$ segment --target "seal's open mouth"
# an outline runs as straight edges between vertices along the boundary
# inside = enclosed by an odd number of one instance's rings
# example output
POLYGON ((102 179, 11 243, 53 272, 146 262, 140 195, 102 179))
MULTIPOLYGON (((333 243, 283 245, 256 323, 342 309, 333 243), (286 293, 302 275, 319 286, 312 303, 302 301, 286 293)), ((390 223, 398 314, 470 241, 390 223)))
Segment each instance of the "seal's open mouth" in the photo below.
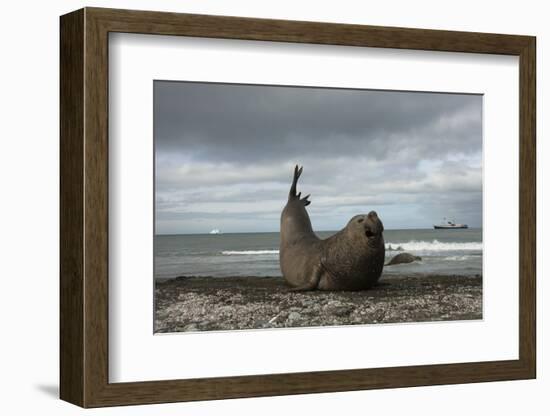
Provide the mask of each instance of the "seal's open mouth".
POLYGON ((365 229, 365 234, 367 238, 377 237, 382 236, 383 226, 377 215, 376 211, 371 211, 366 216, 366 220, 364 225, 365 229))
POLYGON ((383 228, 382 224, 378 221, 377 222, 373 222, 369 224, 365 224, 364 229, 364 234, 368 239, 377 237, 381 236, 383 229, 383 228))

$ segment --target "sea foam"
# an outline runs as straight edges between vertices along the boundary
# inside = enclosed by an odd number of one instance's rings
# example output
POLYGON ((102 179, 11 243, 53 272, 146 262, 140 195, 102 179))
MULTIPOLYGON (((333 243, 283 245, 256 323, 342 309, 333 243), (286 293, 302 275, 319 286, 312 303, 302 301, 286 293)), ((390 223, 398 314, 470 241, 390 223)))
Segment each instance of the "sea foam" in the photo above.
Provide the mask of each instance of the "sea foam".
POLYGON ((222 251, 223 256, 224 255, 260 255, 275 254, 279 254, 279 250, 243 250, 241 251, 222 251))
MULTIPOLYGON (((386 249, 390 251, 420 251, 424 252, 431 251, 481 251, 484 245, 480 242, 441 242, 437 240, 429 241, 422 241, 412 240, 407 242, 388 242, 386 245, 386 249)), ((259 255, 278 255, 280 250, 227 250, 220 253, 227 256, 236 255, 246 255, 250 256, 259 255)))
POLYGON ((389 242, 385 245, 388 250, 390 245, 393 250, 400 248, 404 251, 480 251, 484 248, 482 242, 441 242, 437 240, 429 241, 419 241, 414 240, 406 242, 389 242))

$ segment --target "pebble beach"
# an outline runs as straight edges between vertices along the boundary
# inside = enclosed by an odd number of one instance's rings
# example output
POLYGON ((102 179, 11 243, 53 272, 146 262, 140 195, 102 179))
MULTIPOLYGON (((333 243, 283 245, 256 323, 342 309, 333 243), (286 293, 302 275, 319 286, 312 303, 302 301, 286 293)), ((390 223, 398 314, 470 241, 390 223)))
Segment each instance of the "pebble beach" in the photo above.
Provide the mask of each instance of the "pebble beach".
POLYGON ((182 276, 172 279, 158 280, 155 285, 155 333, 238 330, 272 328, 311 327, 410 322, 420 322, 482 319, 482 276, 477 274, 472 276, 454 275, 409 275, 382 277, 377 286, 368 290, 353 292, 326 292, 322 291, 292 292, 281 277, 268 277, 248 276, 226 277, 182 276))

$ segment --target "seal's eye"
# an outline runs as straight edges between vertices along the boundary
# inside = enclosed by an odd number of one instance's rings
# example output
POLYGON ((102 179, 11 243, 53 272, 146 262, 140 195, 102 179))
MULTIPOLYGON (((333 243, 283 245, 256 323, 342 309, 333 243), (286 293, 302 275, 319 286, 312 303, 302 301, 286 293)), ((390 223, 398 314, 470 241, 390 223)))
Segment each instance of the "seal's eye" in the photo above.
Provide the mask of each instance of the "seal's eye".
POLYGON ((361 218, 357 220, 358 223, 362 223, 364 220, 365 219, 361 218))

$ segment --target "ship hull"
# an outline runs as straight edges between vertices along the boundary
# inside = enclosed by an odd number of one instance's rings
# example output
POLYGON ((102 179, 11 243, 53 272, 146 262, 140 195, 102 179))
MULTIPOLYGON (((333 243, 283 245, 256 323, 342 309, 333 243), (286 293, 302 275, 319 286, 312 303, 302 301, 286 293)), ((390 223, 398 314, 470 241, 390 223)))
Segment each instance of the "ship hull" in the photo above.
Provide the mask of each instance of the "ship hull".
POLYGON ((469 227, 466 225, 446 226, 444 226, 446 225, 434 225, 434 229, 466 229, 469 227))

